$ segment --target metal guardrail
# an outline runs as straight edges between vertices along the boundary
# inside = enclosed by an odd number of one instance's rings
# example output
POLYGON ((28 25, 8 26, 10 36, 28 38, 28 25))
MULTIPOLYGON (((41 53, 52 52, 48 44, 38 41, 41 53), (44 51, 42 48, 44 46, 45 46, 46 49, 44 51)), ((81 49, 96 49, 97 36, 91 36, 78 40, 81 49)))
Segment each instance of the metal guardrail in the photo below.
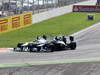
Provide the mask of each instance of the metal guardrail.
POLYGON ((20 14, 24 12, 30 11, 34 12, 32 13, 34 14, 46 11, 56 8, 61 7, 75 3, 83 1, 88 1, 86 0, 0 0, 0 17, 11 16, 16 14, 20 14))

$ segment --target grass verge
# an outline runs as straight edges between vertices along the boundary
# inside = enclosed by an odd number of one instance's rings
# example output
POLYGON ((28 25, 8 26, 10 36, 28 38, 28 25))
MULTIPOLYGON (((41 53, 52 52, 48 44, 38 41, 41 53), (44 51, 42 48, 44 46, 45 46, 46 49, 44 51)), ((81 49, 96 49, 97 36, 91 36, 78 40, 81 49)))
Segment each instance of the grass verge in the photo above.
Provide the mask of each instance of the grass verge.
POLYGON ((0 47, 12 47, 17 46, 15 45, 19 42, 25 42, 34 40, 37 35, 48 34, 52 35, 65 34, 71 34, 87 27, 91 25, 100 21, 100 13, 93 13, 95 17, 96 18, 92 21, 87 20, 87 13, 78 13, 74 12, 74 13, 65 14, 61 16, 56 17, 51 19, 45 20, 45 21, 34 24, 32 26, 24 28, 9 32, 1 34, 0 37, 0 47))

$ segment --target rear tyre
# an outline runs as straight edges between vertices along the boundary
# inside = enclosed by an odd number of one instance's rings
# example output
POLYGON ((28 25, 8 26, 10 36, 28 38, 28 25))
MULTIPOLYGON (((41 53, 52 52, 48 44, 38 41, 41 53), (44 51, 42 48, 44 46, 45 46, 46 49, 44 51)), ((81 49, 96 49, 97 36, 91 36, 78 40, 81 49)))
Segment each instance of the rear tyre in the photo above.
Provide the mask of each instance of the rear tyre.
POLYGON ((75 50, 77 45, 76 42, 73 42, 69 44, 69 46, 71 50, 75 50))
POLYGON ((42 47, 37 47, 37 52, 40 52, 41 48, 42 47))
POLYGON ((29 52, 33 52, 33 48, 29 48, 29 52))
POLYGON ((54 52, 54 50, 52 49, 48 49, 47 52, 54 52))
POLYGON ((50 52, 54 52, 54 46, 51 46, 50 48, 50 52))
POLYGON ((54 50, 48 47, 46 47, 44 48, 45 52, 53 52, 54 50))

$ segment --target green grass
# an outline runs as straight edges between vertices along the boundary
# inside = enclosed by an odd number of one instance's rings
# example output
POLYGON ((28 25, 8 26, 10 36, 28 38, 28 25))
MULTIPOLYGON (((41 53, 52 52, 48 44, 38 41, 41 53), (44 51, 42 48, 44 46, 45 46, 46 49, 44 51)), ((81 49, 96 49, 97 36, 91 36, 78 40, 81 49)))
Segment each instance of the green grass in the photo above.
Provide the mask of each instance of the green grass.
POLYGON ((6 33, 1 34, 0 37, 0 47, 12 47, 17 46, 15 45, 19 42, 25 42, 30 41, 36 38, 37 35, 48 34, 56 35, 61 34, 71 34, 78 31, 91 25, 100 21, 100 13, 92 13, 95 14, 95 19, 96 20, 92 21, 87 20, 86 15, 87 17, 87 13, 74 13, 76 12, 73 13, 65 14, 61 16, 46 20, 42 22, 34 24, 32 26, 20 29, 6 33))

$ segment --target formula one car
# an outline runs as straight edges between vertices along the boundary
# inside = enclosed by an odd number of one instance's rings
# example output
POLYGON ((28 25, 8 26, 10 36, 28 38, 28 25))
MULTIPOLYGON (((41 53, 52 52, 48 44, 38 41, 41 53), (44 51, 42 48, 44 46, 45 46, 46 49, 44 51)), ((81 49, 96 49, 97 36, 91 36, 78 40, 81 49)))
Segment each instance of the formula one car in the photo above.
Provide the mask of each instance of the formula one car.
POLYGON ((41 52, 41 51, 45 52, 49 52, 58 51, 72 49, 70 50, 75 50, 77 45, 76 44, 75 40, 74 42, 74 37, 72 36, 55 36, 52 40, 48 40, 46 36, 44 35, 41 37, 42 36, 38 37, 37 36, 37 40, 31 42, 23 43, 18 43, 16 48, 14 48, 14 51, 21 51, 22 53, 22 51, 37 52, 41 52))
POLYGON ((43 50, 41 48, 46 44, 47 40, 46 41, 46 36, 42 35, 44 36, 37 37, 37 40, 29 42, 23 43, 18 43, 16 48, 14 48, 14 51, 22 51, 20 52, 27 51, 31 52, 35 51, 33 52, 43 50))
POLYGON ((55 39, 50 42, 46 44, 45 43, 45 47, 46 47, 48 51, 49 48, 52 52, 55 51, 68 50, 75 50, 77 45, 76 44, 75 40, 74 42, 74 37, 72 36, 67 36, 69 37, 63 36, 59 36, 61 37, 56 36, 55 39))

